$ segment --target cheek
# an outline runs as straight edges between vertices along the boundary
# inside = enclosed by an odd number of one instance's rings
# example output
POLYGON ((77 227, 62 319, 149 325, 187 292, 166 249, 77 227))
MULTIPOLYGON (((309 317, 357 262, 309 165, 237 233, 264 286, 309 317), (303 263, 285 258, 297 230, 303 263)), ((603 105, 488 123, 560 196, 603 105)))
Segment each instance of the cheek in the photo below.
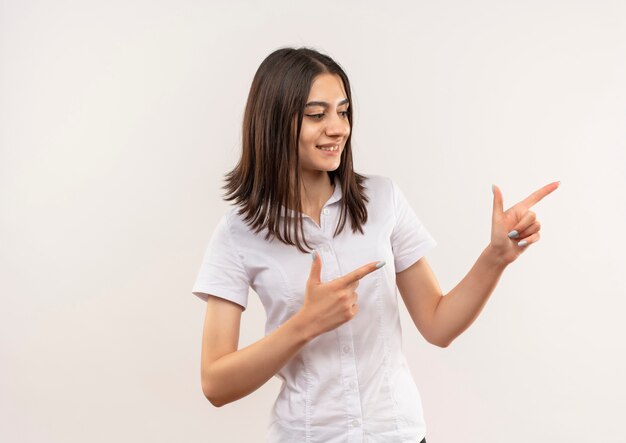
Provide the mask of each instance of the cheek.
POLYGON ((345 122, 346 131, 349 133, 351 129, 351 125, 349 120, 347 118, 343 121, 345 122))
POLYGON ((308 125, 303 125, 301 128, 299 143, 301 147, 306 147, 316 142, 318 138, 318 134, 315 128, 308 125))

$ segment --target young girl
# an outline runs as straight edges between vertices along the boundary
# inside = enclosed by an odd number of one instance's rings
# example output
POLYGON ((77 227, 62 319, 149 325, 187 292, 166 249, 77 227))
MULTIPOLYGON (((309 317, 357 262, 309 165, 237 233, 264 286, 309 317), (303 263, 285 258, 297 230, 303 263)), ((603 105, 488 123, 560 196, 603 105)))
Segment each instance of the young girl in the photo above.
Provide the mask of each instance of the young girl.
POLYGON ((353 107, 349 79, 339 65, 327 56, 308 48, 282 48, 270 54, 261 64, 253 80, 244 115, 241 160, 227 176, 225 200, 236 202, 221 218, 212 235, 192 292, 207 302, 201 354, 201 382, 204 395, 217 407, 251 394, 274 375, 284 382, 272 411, 267 440, 288 443, 311 442, 425 442, 426 430, 420 396, 403 354, 396 285, 417 329, 428 342, 444 348, 469 327, 479 314, 507 265, 539 238, 540 225, 530 207, 558 187, 558 182, 548 184, 504 213, 501 191, 494 185, 491 240, 465 278, 444 297, 424 255, 437 245, 393 180, 380 175, 356 173, 353 168, 351 145, 353 107), (237 349, 241 314, 246 308, 250 286, 258 295, 267 313, 266 336, 243 349, 237 349))

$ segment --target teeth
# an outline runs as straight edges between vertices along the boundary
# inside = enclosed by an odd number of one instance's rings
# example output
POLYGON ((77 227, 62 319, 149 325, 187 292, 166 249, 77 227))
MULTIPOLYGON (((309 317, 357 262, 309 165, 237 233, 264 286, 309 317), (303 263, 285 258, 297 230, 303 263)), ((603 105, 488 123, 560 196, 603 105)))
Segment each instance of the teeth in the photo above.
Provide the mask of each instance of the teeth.
POLYGON ((338 149, 338 145, 335 145, 337 146, 327 148, 325 147, 319 147, 317 148, 323 150, 328 151, 337 151, 338 149))

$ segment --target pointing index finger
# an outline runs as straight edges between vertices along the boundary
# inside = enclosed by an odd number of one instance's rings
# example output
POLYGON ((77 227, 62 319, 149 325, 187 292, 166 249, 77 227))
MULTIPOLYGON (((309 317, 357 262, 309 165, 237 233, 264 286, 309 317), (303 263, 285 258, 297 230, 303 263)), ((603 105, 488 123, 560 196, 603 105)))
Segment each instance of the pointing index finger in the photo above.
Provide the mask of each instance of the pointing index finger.
POLYGON ((519 203, 526 208, 529 208, 540 201, 546 196, 558 188, 561 182, 557 181, 546 185, 533 193, 522 201, 519 203))
POLYGON ((379 262, 374 262, 364 265, 341 277, 337 279, 341 284, 346 285, 354 282, 359 280, 364 277, 370 273, 379 269, 385 264, 384 260, 379 262))

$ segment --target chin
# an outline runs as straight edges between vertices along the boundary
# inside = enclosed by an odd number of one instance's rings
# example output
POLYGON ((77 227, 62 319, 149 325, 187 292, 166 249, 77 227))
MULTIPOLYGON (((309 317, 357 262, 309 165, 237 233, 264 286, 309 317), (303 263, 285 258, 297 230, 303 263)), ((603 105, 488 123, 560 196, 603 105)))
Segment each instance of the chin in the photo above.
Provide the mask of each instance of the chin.
POLYGON ((321 171, 333 171, 337 169, 341 164, 341 162, 337 162, 336 164, 329 165, 328 163, 324 164, 318 165, 318 169, 321 171))

